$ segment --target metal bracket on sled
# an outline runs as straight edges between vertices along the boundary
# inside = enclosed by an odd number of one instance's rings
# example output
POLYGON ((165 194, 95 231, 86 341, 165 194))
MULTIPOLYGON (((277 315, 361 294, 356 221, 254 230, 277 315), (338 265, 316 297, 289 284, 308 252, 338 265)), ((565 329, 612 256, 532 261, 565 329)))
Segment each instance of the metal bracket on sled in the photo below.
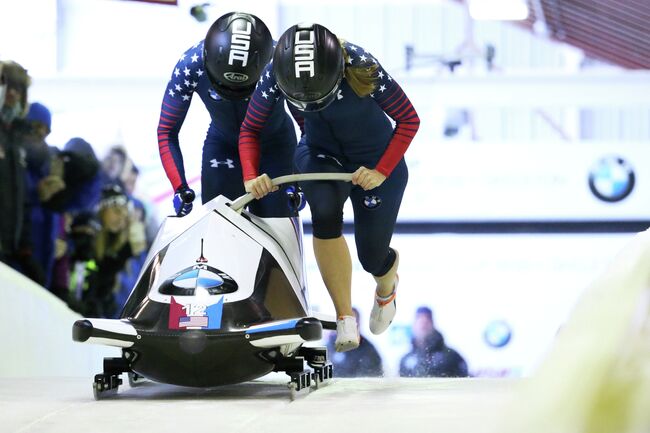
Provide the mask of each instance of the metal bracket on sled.
POLYGON ((93 383, 93 394, 96 401, 116 394, 119 387, 123 382, 119 375, 125 372, 132 372, 128 360, 124 358, 104 358, 103 367, 103 373, 95 375, 93 383))
POLYGON ((291 393, 290 397, 292 401, 296 399, 300 391, 308 390, 313 386, 317 389, 332 378, 333 368, 332 364, 327 359, 327 351, 325 347, 301 347, 294 357, 284 357, 275 360, 275 366, 274 371, 283 371, 290 376, 290 381, 287 385, 291 393), (309 367, 305 369, 305 361, 309 367))
POLYGON ((333 374, 333 367, 327 358, 327 349, 324 347, 306 347, 302 346, 299 350, 297 354, 304 357, 307 363, 313 370, 312 377, 312 381, 317 389, 326 381, 332 378, 333 374))

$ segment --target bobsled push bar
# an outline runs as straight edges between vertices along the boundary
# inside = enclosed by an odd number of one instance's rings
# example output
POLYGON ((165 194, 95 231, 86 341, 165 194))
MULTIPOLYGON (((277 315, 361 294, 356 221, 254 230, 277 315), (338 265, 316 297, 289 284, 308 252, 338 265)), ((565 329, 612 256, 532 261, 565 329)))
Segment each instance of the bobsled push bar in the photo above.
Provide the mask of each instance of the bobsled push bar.
MULTIPOLYGON (((352 178, 352 173, 307 173, 305 174, 298 174, 282 176, 272 179, 272 184, 276 186, 288 183, 307 181, 319 181, 326 180, 350 182, 352 178)), ((231 202, 231 208, 235 211, 239 212, 248 204, 255 199, 252 193, 248 193, 231 202)))

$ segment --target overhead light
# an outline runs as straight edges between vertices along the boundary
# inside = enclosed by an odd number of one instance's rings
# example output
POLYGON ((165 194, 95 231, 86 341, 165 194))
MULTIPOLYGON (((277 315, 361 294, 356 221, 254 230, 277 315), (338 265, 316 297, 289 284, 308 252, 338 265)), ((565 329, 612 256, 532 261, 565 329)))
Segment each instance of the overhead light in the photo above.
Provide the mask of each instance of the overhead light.
POLYGON ((468 0, 469 13, 472 19, 479 20, 525 20, 528 16, 529 12, 526 0, 468 0))

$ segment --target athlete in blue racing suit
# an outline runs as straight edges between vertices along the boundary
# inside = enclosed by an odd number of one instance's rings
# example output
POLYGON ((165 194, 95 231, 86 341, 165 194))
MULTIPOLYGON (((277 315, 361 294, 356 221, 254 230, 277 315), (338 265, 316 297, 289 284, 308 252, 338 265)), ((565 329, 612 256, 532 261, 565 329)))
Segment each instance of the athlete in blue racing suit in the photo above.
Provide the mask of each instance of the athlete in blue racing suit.
POLYGON ((370 317, 370 330, 376 334, 385 332, 397 311, 395 301, 399 255, 389 246, 408 176, 408 171, 403 156, 419 127, 419 118, 409 99, 394 79, 386 72, 372 55, 357 45, 341 41, 322 25, 293 26, 282 35, 276 47, 273 61, 264 72, 265 79, 254 92, 240 135, 239 143, 246 188, 256 196, 263 196, 271 190, 270 181, 260 163, 260 133, 284 97, 304 118, 304 133, 296 152, 294 161, 298 172, 354 172, 351 185, 333 181, 307 182, 302 186, 312 214, 315 254, 324 282, 330 293, 338 316, 336 347, 338 351, 351 350, 359 345, 359 337, 351 306, 351 260, 345 239, 342 235, 343 205, 349 197, 353 205, 355 240, 359 259, 365 270, 373 275, 377 283, 375 300, 370 317), (387 115, 395 121, 394 129, 387 115))
MULTIPOLYGON (((191 211, 195 193, 188 187, 179 140, 179 133, 194 94, 198 94, 210 115, 211 121, 203 147, 201 180, 202 202, 205 203, 220 194, 233 199, 245 193, 238 148, 238 138, 241 124, 246 114, 250 96, 255 89, 258 81, 263 82, 264 77, 260 77, 262 70, 270 59, 273 48, 273 40, 265 24, 254 15, 232 12, 221 17, 210 27, 205 39, 184 52, 175 67, 165 92, 162 104, 158 129, 159 151, 163 166, 175 192, 174 206, 178 216, 183 216, 191 211)), ((269 115, 268 121, 260 133, 262 169, 274 177, 292 173, 292 159, 296 144, 295 128, 291 117, 286 113, 282 104, 277 104, 269 115)), ((293 213, 284 193, 275 193, 249 206, 252 212, 261 216, 287 216, 293 213)))

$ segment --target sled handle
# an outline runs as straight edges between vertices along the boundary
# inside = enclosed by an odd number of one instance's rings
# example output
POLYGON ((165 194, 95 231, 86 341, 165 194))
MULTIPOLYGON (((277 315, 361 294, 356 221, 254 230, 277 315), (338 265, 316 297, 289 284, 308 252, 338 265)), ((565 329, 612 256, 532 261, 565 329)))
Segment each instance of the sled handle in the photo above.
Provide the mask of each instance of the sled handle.
MULTIPOLYGON (((303 174, 295 174, 282 176, 271 179, 273 185, 276 186, 288 183, 303 181, 317 181, 326 180, 350 182, 352 178, 353 173, 307 173, 303 174)), ((248 204, 255 199, 252 193, 246 193, 245 195, 241 196, 232 202, 230 206, 234 211, 239 212, 248 204)))

